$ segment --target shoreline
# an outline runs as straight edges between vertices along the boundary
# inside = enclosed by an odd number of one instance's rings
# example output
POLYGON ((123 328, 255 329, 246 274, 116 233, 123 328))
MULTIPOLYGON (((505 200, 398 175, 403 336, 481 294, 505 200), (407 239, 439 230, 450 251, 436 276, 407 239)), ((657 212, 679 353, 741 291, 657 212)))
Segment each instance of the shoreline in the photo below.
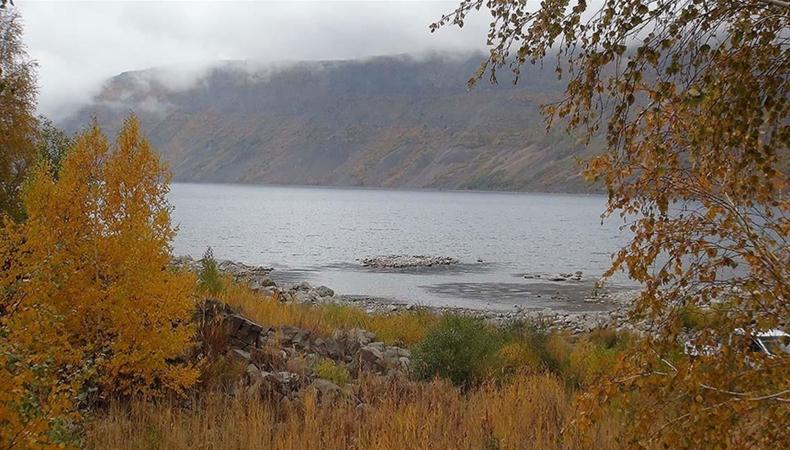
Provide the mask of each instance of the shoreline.
MULTIPOLYGON (((562 303, 558 301, 556 307, 547 306, 525 307, 514 304, 511 309, 495 308, 472 308, 463 306, 418 304, 390 298, 361 295, 336 295, 332 287, 322 286, 313 286, 306 281, 276 282, 271 276, 275 268, 249 265, 231 260, 218 261, 218 266, 221 271, 230 275, 237 281, 246 283, 254 291, 273 296, 278 296, 282 301, 314 305, 335 304, 359 308, 369 314, 389 314, 407 311, 425 310, 437 314, 458 314, 479 317, 492 323, 502 325, 516 321, 525 320, 538 322, 550 328, 562 329, 573 334, 585 333, 599 327, 609 327, 619 330, 634 331, 638 328, 628 321, 628 306, 639 291, 634 289, 622 289, 608 290, 604 289, 594 297, 584 299, 584 303, 595 303, 595 310, 575 311, 561 307, 562 303)), ((200 269, 200 261, 187 256, 174 257, 174 265, 185 267, 195 272, 200 269)))

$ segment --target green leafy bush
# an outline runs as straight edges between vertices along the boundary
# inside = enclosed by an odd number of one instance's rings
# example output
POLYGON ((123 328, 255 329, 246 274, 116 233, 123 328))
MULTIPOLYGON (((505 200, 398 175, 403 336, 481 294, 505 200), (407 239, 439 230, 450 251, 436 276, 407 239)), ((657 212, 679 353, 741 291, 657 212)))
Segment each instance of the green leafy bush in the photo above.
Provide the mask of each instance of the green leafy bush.
POLYGON ((339 386, 345 385, 351 379, 350 374, 346 367, 342 365, 340 365, 329 359, 323 359, 317 363, 313 370, 315 376, 324 379, 331 381, 339 386))
POLYGON ((720 323, 723 316, 726 306, 722 305, 715 305, 711 307, 703 307, 691 304, 679 307, 677 314, 681 321, 683 327, 689 330, 698 330, 716 328, 720 323))
POLYGON ((198 275, 198 284, 199 290, 202 294, 214 297, 218 296, 224 289, 224 285, 222 277, 212 251, 211 247, 209 247, 204 254, 200 261, 201 265, 201 268, 198 275))
POLYGON ((455 315, 449 315, 442 318, 439 322, 413 350, 415 375, 420 378, 427 379, 438 376, 450 379, 455 385, 469 386, 486 378, 498 364, 498 353, 504 342, 500 333, 480 319, 455 315))

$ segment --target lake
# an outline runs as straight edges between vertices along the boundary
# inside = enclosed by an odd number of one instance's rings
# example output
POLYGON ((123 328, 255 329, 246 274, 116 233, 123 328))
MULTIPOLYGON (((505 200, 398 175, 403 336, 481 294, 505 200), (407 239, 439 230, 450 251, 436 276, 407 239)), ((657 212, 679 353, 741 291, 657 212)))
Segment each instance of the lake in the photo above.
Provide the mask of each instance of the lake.
MULTIPOLYGON (((493 309, 551 307, 564 300, 568 309, 595 309, 581 301, 610 263, 611 254, 626 242, 628 235, 614 217, 601 224, 606 198, 594 195, 402 190, 174 183, 169 198, 174 208, 173 221, 179 228, 173 252, 199 258, 209 245, 217 258, 274 267, 273 278, 279 282, 303 281, 330 286, 339 294, 389 298, 411 303, 493 309), (360 258, 388 254, 452 256, 460 260, 459 265, 409 270, 377 270, 361 267, 360 258), (583 271, 584 282, 549 282, 546 274, 583 271), (524 279, 524 273, 542 274, 542 278, 524 279)), ((608 284, 616 288, 628 286, 623 277, 616 277, 608 284)))

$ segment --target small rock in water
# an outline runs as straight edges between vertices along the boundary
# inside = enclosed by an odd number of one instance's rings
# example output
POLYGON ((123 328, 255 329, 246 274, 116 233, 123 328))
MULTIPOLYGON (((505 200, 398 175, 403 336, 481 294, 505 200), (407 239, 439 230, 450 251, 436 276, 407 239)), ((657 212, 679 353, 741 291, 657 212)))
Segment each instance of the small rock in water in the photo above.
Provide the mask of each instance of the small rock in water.
POLYGON ((389 255, 361 259, 362 264, 367 267, 380 268, 399 268, 422 267, 431 267, 437 265, 449 265, 456 264, 460 261, 451 257, 431 256, 417 255, 413 256, 405 255, 389 255))

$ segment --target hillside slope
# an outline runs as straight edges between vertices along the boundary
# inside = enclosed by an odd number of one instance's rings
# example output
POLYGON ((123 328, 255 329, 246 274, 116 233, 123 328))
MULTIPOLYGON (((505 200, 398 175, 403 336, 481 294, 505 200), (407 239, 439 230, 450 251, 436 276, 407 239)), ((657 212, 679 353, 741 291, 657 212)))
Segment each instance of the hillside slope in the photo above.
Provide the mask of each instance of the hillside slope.
POLYGON ((177 181, 464 189, 486 189, 579 192, 594 189, 580 178, 577 158, 590 153, 559 128, 546 135, 538 104, 559 96, 562 88, 550 71, 528 70, 518 86, 503 80, 497 87, 484 82, 467 91, 466 81, 479 65, 480 56, 462 59, 434 58, 420 59, 396 56, 359 61, 310 62, 268 67, 239 62, 224 63, 191 78, 177 68, 126 72, 109 80, 94 102, 62 122, 67 129, 76 130, 95 116, 112 133, 131 109, 139 116, 149 138, 168 161, 177 181))

